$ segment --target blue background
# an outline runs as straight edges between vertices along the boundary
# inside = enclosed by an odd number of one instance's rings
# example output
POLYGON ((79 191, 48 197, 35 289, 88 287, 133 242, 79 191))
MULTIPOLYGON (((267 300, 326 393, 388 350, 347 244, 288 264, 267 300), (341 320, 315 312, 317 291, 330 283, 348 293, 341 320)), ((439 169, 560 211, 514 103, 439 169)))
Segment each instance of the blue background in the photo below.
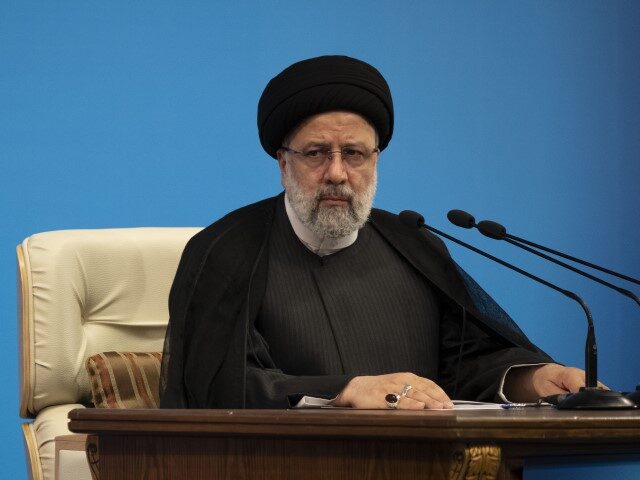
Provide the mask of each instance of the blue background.
MULTIPOLYGON (((204 226, 230 210, 280 191, 276 163, 260 149, 255 126, 256 103, 267 81, 290 63, 310 56, 339 53, 359 57, 378 67, 392 86, 396 111, 396 134, 380 160, 378 206, 395 212, 408 208, 422 211, 428 222, 582 294, 593 310, 599 342, 601 379, 613 388, 627 390, 640 383, 640 311, 630 300, 499 243, 449 225, 444 215, 451 208, 469 209, 476 217, 500 220, 514 233, 640 277, 640 229, 638 225, 640 155, 640 3, 631 1, 429 2, 342 1, 200 2, 17 2, 3 0, 0 4, 0 266, 0 309, 4 333, 0 338, 0 366, 5 393, 0 399, 0 464, 5 478, 25 478, 24 457, 18 416, 15 245, 32 233, 56 229, 140 226, 204 226)), ((454 256, 518 321, 529 336, 560 362, 582 366, 585 320, 579 307, 570 300, 453 246, 454 256)), ((527 478, 545 478, 553 468, 543 463, 527 468, 527 478)), ((617 466, 640 475, 639 463, 617 466)))

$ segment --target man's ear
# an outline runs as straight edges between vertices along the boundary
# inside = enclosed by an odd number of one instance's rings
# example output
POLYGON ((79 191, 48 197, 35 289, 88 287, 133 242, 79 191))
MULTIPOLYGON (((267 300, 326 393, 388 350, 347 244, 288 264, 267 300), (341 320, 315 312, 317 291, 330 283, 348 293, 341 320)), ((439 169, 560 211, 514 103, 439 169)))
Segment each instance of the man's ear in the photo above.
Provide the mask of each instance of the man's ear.
POLYGON ((281 177, 281 183, 284 188, 285 171, 287 164, 285 156, 285 152, 282 150, 278 150, 277 153, 277 160, 280 171, 281 177))

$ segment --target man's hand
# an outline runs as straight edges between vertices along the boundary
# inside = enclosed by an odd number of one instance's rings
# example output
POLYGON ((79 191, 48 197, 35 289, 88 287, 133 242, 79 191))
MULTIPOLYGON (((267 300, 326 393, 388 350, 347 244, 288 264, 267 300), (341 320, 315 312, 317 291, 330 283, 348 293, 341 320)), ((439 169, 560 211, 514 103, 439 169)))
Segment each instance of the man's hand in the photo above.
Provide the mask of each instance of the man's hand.
POLYGON ((400 398, 397 409, 450 409, 454 406, 446 394, 435 382, 411 373, 394 373, 377 376, 361 376, 353 378, 331 404, 337 406, 370 409, 388 408, 384 397, 391 393, 400 394, 406 384, 411 386, 405 397, 400 398))
MULTIPOLYGON (((585 372, 579 368, 567 367, 556 364, 547 364, 542 366, 519 367, 512 368, 505 379, 503 391, 506 398, 514 402, 532 402, 541 397, 557 394, 577 392, 580 388, 585 386, 585 372)), ((603 384, 598 383, 599 387, 606 388, 603 384)))

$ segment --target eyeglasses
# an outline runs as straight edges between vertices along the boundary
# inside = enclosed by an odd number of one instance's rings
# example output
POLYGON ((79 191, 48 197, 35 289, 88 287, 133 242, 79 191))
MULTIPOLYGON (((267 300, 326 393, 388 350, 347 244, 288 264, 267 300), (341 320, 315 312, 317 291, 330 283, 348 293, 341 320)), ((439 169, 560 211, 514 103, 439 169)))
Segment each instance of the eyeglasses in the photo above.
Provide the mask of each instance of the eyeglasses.
POLYGON ((303 151, 299 151, 286 147, 281 147, 282 150, 297 156, 303 160, 306 165, 312 168, 318 168, 327 164, 332 158, 334 153, 339 153, 343 162, 347 164, 350 168, 356 168, 364 166, 372 157, 380 151, 378 148, 368 151, 363 149, 352 147, 344 147, 339 150, 331 150, 327 148, 313 148, 303 151))

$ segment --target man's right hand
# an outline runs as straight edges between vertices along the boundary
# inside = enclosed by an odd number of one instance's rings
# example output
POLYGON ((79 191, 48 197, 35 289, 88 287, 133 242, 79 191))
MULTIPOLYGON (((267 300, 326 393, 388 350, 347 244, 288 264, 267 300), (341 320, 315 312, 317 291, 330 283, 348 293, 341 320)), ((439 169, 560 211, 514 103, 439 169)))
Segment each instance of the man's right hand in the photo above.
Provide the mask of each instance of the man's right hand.
POLYGON ((337 406, 366 409, 378 409, 389 408, 384 397, 390 393, 400 395, 406 384, 411 386, 405 397, 400 398, 397 405, 397 409, 453 409, 453 404, 445 392, 434 382, 426 378, 420 377, 412 373, 395 373, 386 375, 370 376, 361 376, 353 378, 330 405, 337 406))

